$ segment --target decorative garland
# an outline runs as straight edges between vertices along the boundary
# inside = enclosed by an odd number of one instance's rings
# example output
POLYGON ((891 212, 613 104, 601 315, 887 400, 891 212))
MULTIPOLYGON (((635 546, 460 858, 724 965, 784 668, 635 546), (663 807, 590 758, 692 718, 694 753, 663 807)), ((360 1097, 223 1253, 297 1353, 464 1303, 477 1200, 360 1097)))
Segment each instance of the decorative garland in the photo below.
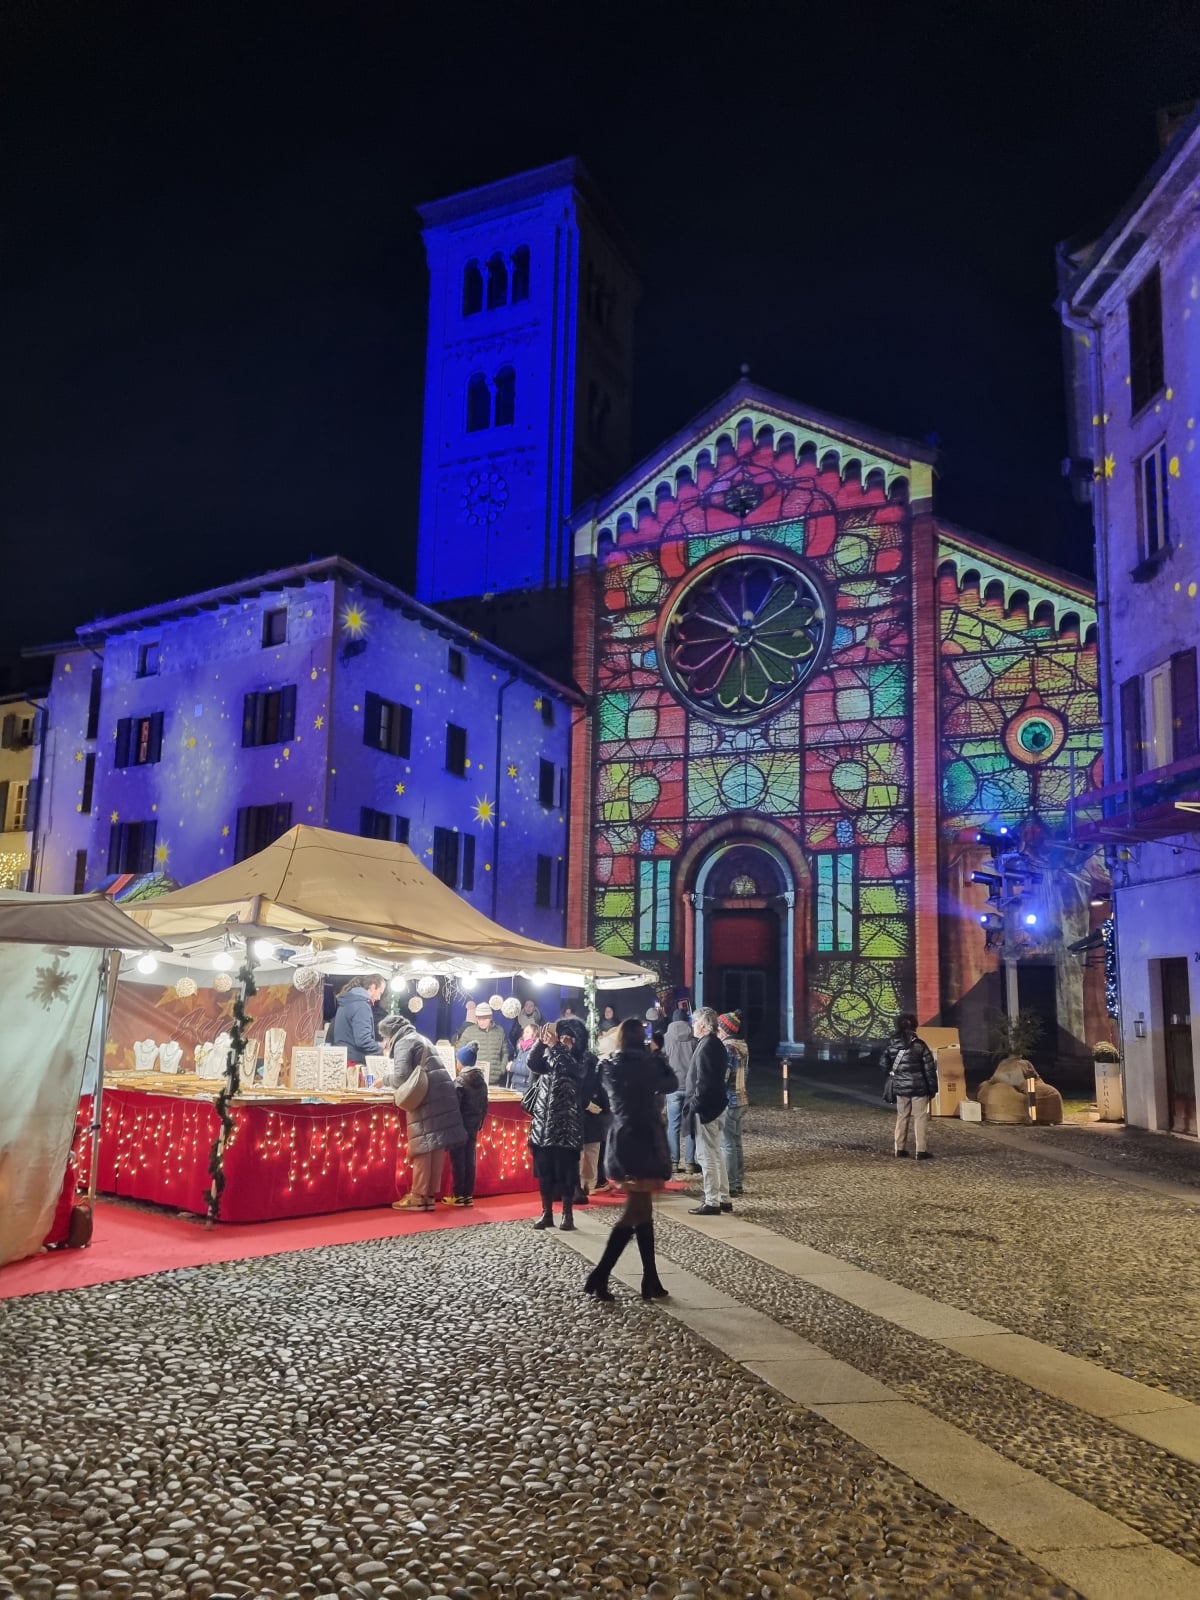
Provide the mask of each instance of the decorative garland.
POLYGON ((245 1002, 257 993, 251 961, 248 956, 238 974, 239 986, 233 1005, 233 1020, 222 1088, 215 1104, 220 1126, 209 1155, 210 1187, 207 1206, 207 1226, 212 1226, 219 1218, 221 1198, 226 1182, 224 1167, 225 1151, 234 1131, 234 1121, 229 1104, 240 1091, 242 1058, 246 1047, 246 1032, 251 1019, 245 1008, 245 1002))

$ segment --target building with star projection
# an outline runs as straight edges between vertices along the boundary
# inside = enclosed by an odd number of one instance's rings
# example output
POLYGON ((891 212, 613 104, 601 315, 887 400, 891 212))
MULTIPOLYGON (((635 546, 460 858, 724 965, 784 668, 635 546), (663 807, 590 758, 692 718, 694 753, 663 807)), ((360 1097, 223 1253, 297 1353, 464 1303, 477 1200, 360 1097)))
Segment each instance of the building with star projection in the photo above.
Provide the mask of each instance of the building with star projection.
POLYGON ((88 625, 55 659, 41 763, 42 784, 36 888, 49 892, 77 892, 137 876, 190 883, 259 851, 297 822, 407 843, 433 872, 484 912, 533 937, 561 943, 565 900, 569 726, 581 699, 359 568, 335 557, 88 625))

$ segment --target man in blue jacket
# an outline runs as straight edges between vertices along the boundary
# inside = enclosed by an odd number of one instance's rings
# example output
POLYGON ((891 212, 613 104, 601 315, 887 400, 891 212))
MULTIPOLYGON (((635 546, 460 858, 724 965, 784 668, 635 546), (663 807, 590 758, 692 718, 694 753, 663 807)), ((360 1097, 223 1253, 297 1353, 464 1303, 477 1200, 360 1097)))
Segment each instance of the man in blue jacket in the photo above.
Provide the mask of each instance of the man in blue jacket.
POLYGON ((692 1214, 710 1216, 733 1211, 723 1145, 723 1134, 727 1104, 726 1078, 728 1067, 726 1051, 717 1034, 718 1015, 710 1006, 697 1008, 693 1018, 693 1032, 697 1040, 688 1069, 683 1110, 685 1118, 695 1118, 696 1150, 703 1178, 704 1200, 700 1206, 691 1209, 692 1214))

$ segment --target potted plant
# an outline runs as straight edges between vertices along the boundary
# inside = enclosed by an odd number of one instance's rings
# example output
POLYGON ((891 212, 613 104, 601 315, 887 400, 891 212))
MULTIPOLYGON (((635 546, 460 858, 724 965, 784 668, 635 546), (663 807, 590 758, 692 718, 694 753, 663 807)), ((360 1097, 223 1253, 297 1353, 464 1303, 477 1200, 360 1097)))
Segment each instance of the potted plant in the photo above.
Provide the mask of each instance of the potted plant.
POLYGON ((1120 1049, 1110 1041, 1100 1041, 1093 1048, 1096 1089, 1096 1102, 1099 1120, 1103 1122, 1124 1122, 1123 1088, 1120 1049))

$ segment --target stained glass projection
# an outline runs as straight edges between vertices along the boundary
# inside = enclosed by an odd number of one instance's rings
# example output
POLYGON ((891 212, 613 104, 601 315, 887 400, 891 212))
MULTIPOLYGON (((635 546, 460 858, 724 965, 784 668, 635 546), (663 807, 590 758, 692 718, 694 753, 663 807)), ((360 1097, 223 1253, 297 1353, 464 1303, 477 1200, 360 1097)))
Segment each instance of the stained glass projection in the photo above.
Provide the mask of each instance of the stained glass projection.
POLYGON ((670 861, 661 859, 655 860, 641 859, 638 864, 638 949, 651 954, 670 950, 670 861))
POLYGON ((854 855, 845 851, 834 854, 822 854, 815 857, 816 899, 816 948, 822 952, 851 953, 854 949, 854 855))

